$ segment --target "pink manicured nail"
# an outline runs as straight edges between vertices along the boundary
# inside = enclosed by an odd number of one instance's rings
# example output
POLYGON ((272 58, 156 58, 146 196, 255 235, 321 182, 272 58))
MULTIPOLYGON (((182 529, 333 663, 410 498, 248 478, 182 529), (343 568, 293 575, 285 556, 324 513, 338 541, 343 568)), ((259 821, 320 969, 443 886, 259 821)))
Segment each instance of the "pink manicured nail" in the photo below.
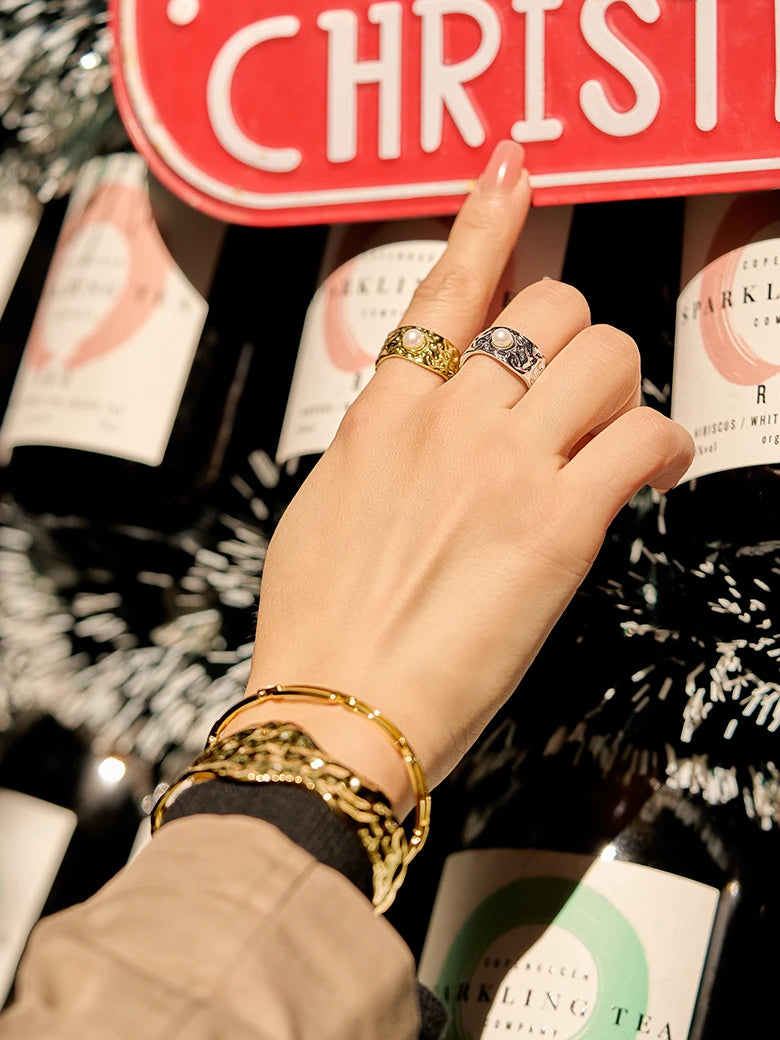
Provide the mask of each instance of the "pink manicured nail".
POLYGON ((509 192, 516 186, 522 174, 524 167, 525 150, 521 145, 508 139, 499 142, 495 148, 477 183, 477 187, 483 191, 493 192, 497 191, 509 192))

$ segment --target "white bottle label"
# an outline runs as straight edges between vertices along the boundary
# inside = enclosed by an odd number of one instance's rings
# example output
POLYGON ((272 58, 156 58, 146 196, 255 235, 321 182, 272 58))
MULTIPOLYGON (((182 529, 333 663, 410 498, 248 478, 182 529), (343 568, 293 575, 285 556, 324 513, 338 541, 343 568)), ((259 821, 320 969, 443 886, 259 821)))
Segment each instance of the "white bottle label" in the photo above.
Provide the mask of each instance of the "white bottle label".
POLYGON ((13 982, 17 966, 32 927, 38 919, 76 826, 77 816, 70 810, 15 791, 0 789, 0 1006, 4 1003, 13 982))
POLYGON ((684 480, 725 470, 754 465, 768 465, 780 462, 780 207, 778 202, 761 203, 762 195, 749 198, 729 197, 722 199, 689 200, 686 211, 686 234, 699 236, 687 245, 688 255, 683 264, 689 268, 692 254, 699 260, 678 301, 671 415, 695 438, 696 456, 684 480), (729 244, 735 241, 743 243, 709 259, 720 243, 729 244))
MULTIPOLYGON (((389 331, 398 326, 415 290, 444 252, 446 241, 429 239, 398 242, 366 250, 334 271, 318 288, 307 311, 276 458, 280 465, 294 458, 324 452, 334 438, 343 415, 373 375, 375 360, 389 331)), ((564 206, 532 209, 490 311, 493 315, 501 308, 505 295, 545 276, 560 278, 573 208, 564 206)))
POLYGON ((5 309, 38 226, 43 208, 31 199, 29 205, 23 209, 0 209, 0 242, 2 246, 0 253, 0 316, 5 309))
POLYGON ((645 1036, 667 1040, 683 1040, 687 1037, 719 897, 718 890, 671 874, 628 862, 542 851, 497 849, 459 852, 446 861, 418 971, 422 982, 438 993, 450 1010, 451 1022, 447 1037, 473 1040, 501 1035, 544 1036, 558 1040, 600 1040, 613 1036, 645 1036))
POLYGON ((80 173, 52 262, 10 402, 2 434, 6 446, 38 444, 80 448, 157 466, 162 461, 207 313, 207 303, 175 265, 154 222, 147 192, 145 162, 137 155, 122 155, 89 161, 80 173))
POLYGON ((281 464, 295 457, 323 452, 333 439, 344 413, 373 375, 375 360, 387 332, 398 325, 415 289, 434 265, 445 249, 445 241, 417 240, 383 245, 363 252, 334 271, 318 288, 307 311, 277 454, 277 461, 281 464))

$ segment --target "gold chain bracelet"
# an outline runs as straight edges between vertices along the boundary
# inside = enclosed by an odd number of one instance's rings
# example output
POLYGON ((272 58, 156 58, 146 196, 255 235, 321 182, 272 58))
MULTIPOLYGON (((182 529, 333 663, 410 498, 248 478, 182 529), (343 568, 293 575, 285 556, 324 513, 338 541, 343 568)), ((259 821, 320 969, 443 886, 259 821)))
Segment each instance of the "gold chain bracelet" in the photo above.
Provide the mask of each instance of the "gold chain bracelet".
POLYGON ((220 779, 242 782, 269 783, 287 783, 301 786, 322 798, 329 808, 352 827, 367 855, 372 867, 373 903, 376 914, 385 912, 392 903, 405 877, 408 864, 412 856, 404 829, 397 820, 384 795, 372 788, 345 766, 329 758, 314 742, 310 735, 291 723, 273 721, 226 736, 210 736, 206 748, 163 794, 152 811, 151 826, 153 833, 162 825, 166 811, 185 790, 200 783, 220 779))

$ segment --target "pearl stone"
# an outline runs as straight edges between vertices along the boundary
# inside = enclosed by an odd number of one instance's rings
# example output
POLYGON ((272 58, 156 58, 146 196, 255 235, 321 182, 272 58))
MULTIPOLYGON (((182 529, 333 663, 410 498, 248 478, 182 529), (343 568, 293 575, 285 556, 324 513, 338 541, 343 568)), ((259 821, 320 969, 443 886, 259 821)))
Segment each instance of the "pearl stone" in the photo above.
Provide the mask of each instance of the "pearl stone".
POLYGON ((513 345, 513 337, 509 329, 503 328, 496 328, 491 335, 491 342, 496 348, 505 349, 513 345))
POLYGON ((423 333, 419 330, 415 328, 410 328, 405 331, 402 338, 402 342, 403 346, 412 351, 416 351, 422 346, 424 338, 423 333))

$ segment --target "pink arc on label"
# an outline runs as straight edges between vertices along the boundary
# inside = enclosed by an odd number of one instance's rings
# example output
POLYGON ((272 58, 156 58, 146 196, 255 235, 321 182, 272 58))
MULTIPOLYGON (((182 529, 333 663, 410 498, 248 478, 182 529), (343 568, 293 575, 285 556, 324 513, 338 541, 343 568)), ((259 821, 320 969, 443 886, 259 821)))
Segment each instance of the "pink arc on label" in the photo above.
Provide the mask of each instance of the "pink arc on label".
MULTIPOLYGON (((768 225, 765 201, 758 197, 747 196, 736 200, 726 213, 713 237, 706 265, 702 273, 701 299, 720 299, 722 294, 730 292, 745 251, 741 246, 768 225)), ((716 370, 729 382, 739 385, 760 385, 780 372, 780 365, 774 364, 756 353, 746 338, 732 326, 730 308, 724 307, 701 313, 701 330, 704 347, 716 370)))
MULTIPOLYGON (((345 372, 356 373, 373 364, 379 352, 379 346, 375 355, 369 355, 363 348, 351 328, 345 294, 329 291, 326 283, 323 288, 325 296, 324 303, 324 336, 327 353, 335 367, 345 372)), ((358 258, 353 258, 345 263, 336 273, 339 279, 351 277, 358 258)))
POLYGON ((117 182, 111 182, 100 186, 80 213, 66 222, 61 233, 38 311, 30 335, 24 362, 33 368, 41 368, 52 362, 55 355, 46 343, 45 320, 47 311, 52 305, 48 295, 68 258, 67 247, 75 235, 90 224, 102 223, 110 225, 123 236, 127 248, 128 266, 123 285, 113 305, 92 330, 79 339, 64 362, 66 368, 73 369, 119 348, 141 327, 158 302, 159 293, 172 266, 172 261, 155 225, 147 193, 144 189, 117 182))

